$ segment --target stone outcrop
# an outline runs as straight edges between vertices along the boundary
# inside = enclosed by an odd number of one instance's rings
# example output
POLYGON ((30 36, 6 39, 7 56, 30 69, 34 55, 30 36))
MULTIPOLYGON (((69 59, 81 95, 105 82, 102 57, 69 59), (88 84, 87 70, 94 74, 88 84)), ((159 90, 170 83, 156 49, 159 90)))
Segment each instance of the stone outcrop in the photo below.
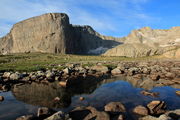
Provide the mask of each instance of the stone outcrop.
POLYGON ((174 27, 168 30, 154 30, 148 27, 145 27, 140 29, 132 31, 128 36, 123 38, 125 43, 107 51, 104 55, 107 56, 116 56, 135 57, 141 57, 148 56, 159 55, 164 54, 164 56, 173 58, 171 57, 179 58, 180 39, 180 27, 174 27))
POLYGON ((66 14, 62 13, 47 13, 49 14, 44 14, 40 16, 34 17, 20 22, 14 25, 10 32, 4 37, 0 39, 0 53, 4 54, 9 53, 14 53, 35 52, 49 53, 76 54, 87 54, 90 50, 99 48, 100 47, 106 48, 108 49, 119 44, 119 42, 117 42, 118 38, 109 37, 107 36, 103 36, 96 32, 89 26, 75 26, 70 24, 69 22, 69 18, 66 14))

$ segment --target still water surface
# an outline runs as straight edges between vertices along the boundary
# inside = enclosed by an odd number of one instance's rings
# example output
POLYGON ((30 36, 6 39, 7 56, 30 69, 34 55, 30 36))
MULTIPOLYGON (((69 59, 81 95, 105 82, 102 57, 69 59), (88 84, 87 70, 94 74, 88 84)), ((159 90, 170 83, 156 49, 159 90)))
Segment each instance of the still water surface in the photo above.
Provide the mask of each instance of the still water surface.
POLYGON ((98 78, 91 76, 87 78, 81 77, 73 81, 73 85, 66 88, 60 87, 57 82, 51 83, 48 85, 34 83, 30 84, 26 84, 19 86, 13 87, 11 91, 7 92, 0 93, 0 95, 5 97, 4 101, 0 103, 0 120, 13 120, 20 116, 25 115, 32 114, 36 114, 38 107, 45 106, 57 110, 69 111, 76 107, 81 106, 94 106, 99 110, 103 110, 104 105, 110 102, 114 101, 118 101, 123 103, 127 109, 130 114, 133 108, 138 105, 145 105, 149 102, 153 100, 162 100, 166 102, 168 109, 176 109, 180 108, 180 98, 175 93, 175 91, 180 89, 175 88, 167 86, 161 87, 152 87, 151 91, 160 93, 159 97, 156 98, 148 96, 144 96, 140 94, 140 90, 141 91, 145 89, 136 86, 132 86, 135 85, 129 81, 128 81, 121 77, 115 78, 98 78), (86 99, 84 101, 80 101, 78 98, 82 96, 86 99), (54 101, 54 97, 59 97, 60 101, 58 102, 54 101))

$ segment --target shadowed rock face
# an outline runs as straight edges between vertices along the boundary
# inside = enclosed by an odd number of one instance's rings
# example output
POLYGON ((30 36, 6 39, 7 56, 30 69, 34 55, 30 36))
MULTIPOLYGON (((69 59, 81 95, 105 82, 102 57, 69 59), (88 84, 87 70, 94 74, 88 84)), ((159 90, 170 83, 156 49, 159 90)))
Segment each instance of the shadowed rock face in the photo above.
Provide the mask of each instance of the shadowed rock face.
POLYGON ((60 13, 49 13, 43 15, 31 18, 20 22, 14 25, 9 34, 4 37, 0 39, 0 53, 14 53, 35 52, 51 53, 74 54, 87 54, 89 50, 94 49, 95 49, 102 46, 103 47, 110 48, 119 44, 120 43, 113 40, 118 40, 118 38, 117 38, 102 36, 96 32, 89 26, 74 26, 70 24, 69 23, 69 18, 66 14, 60 13))

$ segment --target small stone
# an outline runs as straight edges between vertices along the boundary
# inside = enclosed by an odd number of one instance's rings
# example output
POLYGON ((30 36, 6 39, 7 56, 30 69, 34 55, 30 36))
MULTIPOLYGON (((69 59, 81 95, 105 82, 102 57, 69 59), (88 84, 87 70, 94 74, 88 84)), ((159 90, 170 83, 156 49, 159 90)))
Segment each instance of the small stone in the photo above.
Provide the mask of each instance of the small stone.
POLYGON ((48 71, 46 74, 46 78, 49 79, 53 79, 55 75, 53 72, 48 71))
POLYGON ((104 108, 106 112, 126 112, 126 110, 123 104, 119 102, 111 102, 107 104, 107 106, 106 104, 104 108))
POLYGON ((4 101, 4 97, 2 96, 0 96, 0 102, 4 101))
POLYGON ((55 101, 60 101, 60 98, 59 97, 55 97, 54 100, 55 101))
POLYGON ((67 86, 67 81, 60 81, 59 84, 60 86, 65 87, 67 86))
POLYGON ((86 98, 83 97, 80 97, 79 100, 82 101, 86 98))
POLYGON ((180 96, 180 91, 176 91, 176 95, 180 96))
POLYGON ((32 115, 27 115, 19 117, 15 120, 34 120, 35 117, 32 115))
POLYGON ((50 109, 46 107, 42 107, 38 109, 37 116, 40 117, 48 116, 52 114, 52 110, 50 110, 50 109))
POLYGON ((120 69, 116 68, 112 70, 111 73, 115 75, 117 74, 121 74, 122 73, 120 69))
POLYGON ((71 120, 73 119, 69 118, 69 115, 64 113, 65 112, 59 111, 55 113, 49 117, 43 120, 71 120))
POLYGON ((143 115, 144 116, 148 115, 148 109, 145 107, 141 105, 137 106, 133 109, 133 112, 139 115, 143 115))
POLYGON ((124 116, 123 115, 119 115, 117 120, 124 120, 124 116))
POLYGON ((141 90, 141 94, 145 95, 146 96, 158 97, 159 93, 155 92, 151 92, 143 90, 142 92, 141 90))

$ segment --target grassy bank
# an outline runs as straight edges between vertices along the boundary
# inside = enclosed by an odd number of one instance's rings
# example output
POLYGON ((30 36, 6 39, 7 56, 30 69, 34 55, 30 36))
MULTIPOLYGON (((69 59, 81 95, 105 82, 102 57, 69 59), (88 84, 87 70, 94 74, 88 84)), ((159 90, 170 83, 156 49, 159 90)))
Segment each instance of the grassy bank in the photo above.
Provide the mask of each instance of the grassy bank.
POLYGON ((119 61, 146 61, 150 60, 159 59, 158 57, 147 57, 139 58, 133 59, 135 58, 116 57, 95 56, 91 56, 75 55, 67 55, 51 54, 33 53, 25 54, 25 53, 23 54, 16 54, 4 55, 0 55, 0 71, 34 71, 46 68, 51 68, 55 66, 56 67, 59 69, 62 69, 62 67, 57 65, 61 64, 68 63, 81 63, 85 65, 91 65, 95 62, 100 62, 104 61, 108 62, 119 61))

